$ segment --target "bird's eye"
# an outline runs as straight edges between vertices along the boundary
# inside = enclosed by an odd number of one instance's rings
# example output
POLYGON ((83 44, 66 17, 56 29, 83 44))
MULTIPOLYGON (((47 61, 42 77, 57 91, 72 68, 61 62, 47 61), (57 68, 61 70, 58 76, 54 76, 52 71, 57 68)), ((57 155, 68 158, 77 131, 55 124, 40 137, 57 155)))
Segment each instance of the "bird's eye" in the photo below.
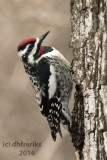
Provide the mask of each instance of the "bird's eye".
POLYGON ((29 47, 31 50, 34 46, 34 42, 33 44, 30 44, 29 47))

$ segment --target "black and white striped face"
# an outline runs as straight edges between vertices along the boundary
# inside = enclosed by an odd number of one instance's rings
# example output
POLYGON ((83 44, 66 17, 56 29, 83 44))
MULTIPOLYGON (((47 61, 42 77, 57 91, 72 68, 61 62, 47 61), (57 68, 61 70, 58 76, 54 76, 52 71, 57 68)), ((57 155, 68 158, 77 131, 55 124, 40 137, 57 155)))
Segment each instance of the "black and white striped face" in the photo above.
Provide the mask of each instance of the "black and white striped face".
POLYGON ((33 63, 35 55, 36 55, 37 51, 38 49, 39 51, 39 44, 38 46, 39 40, 38 38, 34 39, 36 38, 29 38, 27 39, 26 39, 20 42, 19 46, 18 47, 18 55, 23 62, 28 63, 33 63))
POLYGON ((42 55, 43 51, 43 47, 41 45, 42 42, 48 34, 49 32, 49 31, 47 32, 40 37, 35 39, 36 38, 29 38, 25 39, 19 43, 18 48, 18 55, 23 62, 25 63, 34 64, 35 60, 42 55))

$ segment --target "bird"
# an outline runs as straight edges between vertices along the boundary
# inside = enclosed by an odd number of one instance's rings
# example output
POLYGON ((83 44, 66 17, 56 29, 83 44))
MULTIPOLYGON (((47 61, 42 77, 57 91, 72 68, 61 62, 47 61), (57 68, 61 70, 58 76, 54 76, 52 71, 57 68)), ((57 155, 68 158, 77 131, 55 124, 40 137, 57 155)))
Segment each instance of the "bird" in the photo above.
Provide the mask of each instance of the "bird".
POLYGON ((48 122, 50 130, 51 130, 51 135, 53 140, 56 141, 57 132, 63 139, 61 129, 61 124, 69 133, 71 137, 71 114, 69 109, 68 106, 71 95, 73 84, 72 80, 72 76, 71 65, 66 59, 58 50, 53 47, 49 46, 43 46, 42 43, 45 38, 46 38, 50 31, 49 31, 44 34, 38 38, 27 38, 21 41, 19 44, 17 49, 18 55, 24 66, 25 70, 26 73, 31 85, 33 88, 36 94, 36 98, 41 112, 43 116, 45 116, 48 122))

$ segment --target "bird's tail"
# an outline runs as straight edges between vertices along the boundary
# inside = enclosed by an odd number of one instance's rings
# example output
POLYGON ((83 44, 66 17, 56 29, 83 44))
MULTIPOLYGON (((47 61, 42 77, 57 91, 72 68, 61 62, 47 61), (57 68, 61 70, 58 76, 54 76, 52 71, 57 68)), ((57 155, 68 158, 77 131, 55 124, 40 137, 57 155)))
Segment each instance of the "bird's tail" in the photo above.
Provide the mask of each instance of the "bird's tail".
MULTIPOLYGON (((53 130, 51 130, 51 135, 54 141, 56 141, 56 136, 57 132, 56 132, 53 130)), ((58 132, 59 132, 59 134, 63 140, 61 129, 59 128, 58 132)))

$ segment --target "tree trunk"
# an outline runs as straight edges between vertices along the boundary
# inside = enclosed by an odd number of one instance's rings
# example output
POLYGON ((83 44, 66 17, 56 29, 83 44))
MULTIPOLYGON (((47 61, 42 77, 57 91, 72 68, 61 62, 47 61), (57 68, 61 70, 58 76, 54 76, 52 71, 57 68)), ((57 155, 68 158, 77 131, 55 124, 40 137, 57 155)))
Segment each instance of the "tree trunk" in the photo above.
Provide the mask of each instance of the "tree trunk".
POLYGON ((73 68, 74 74, 73 79, 76 85, 76 91, 74 97, 75 99, 74 108, 72 112, 72 140, 76 150, 77 159, 82 160, 107 160, 107 63, 106 40, 106 0, 70 0, 71 24, 71 39, 70 46, 73 51, 74 62, 73 60, 73 68))

